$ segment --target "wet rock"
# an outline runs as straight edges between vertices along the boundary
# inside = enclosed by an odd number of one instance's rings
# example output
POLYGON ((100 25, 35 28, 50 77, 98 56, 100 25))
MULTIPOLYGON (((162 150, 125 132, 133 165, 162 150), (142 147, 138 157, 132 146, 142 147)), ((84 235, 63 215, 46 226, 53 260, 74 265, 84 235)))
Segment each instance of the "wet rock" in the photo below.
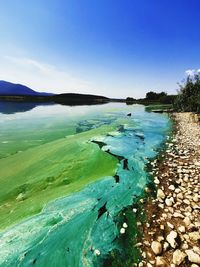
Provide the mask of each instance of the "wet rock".
POLYGON ((121 234, 124 234, 126 230, 124 229, 126 228, 121 228, 120 231, 121 234))
POLYGON ((17 201, 22 201, 26 199, 26 197, 24 193, 20 193, 16 198, 17 201))
POLYGON ((100 251, 97 249, 95 249, 94 252, 95 255, 98 256, 100 255, 100 251))

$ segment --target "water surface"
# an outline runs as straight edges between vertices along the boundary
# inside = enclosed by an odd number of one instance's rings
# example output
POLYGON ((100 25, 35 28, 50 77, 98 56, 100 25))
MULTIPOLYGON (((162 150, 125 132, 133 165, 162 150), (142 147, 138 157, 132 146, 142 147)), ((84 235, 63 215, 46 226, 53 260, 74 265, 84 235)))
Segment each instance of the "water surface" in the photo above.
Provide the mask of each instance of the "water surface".
POLYGON ((158 149, 165 139, 170 129, 170 124, 168 115, 145 112, 144 106, 137 105, 129 106, 117 103, 105 104, 106 105, 73 107, 57 105, 49 106, 38 106, 26 112, 20 112, 8 114, 0 114, 0 125, 1 129, 0 138, 0 168, 1 172, 0 181, 0 223, 1 227, 0 238, 0 266, 101 266, 103 260, 112 249, 117 248, 116 239, 119 235, 119 227, 116 223, 116 218, 120 211, 135 201, 142 193, 149 178, 145 170, 145 166, 148 160, 156 156, 158 149), (96 255, 96 250, 100 251, 100 255, 96 255), (127 116, 130 112, 132 116, 127 116))

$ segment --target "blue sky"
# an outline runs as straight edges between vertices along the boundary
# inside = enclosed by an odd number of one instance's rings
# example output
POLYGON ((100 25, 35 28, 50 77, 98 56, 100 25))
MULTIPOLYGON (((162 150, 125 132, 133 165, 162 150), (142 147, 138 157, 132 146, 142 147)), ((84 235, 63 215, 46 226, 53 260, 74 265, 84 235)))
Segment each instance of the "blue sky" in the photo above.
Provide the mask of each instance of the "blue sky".
POLYGON ((112 0, 8 0, 1 1, 0 12, 0 79, 21 83, 29 86, 39 91, 60 92, 75 92, 100 94, 112 97, 143 97, 147 91, 152 90, 159 91, 163 90, 169 93, 176 93, 177 83, 183 79, 187 69, 200 69, 200 18, 199 14, 200 6, 199 0, 112 0))

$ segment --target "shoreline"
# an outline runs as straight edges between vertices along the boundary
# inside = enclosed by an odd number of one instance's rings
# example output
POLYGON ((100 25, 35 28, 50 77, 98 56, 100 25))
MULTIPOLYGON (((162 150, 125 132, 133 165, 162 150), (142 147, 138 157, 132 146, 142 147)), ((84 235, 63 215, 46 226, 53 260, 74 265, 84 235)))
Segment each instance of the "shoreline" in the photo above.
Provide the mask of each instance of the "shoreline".
POLYGON ((199 213, 200 205, 200 197, 199 193, 200 189, 199 183, 200 179, 200 124, 195 121, 192 113, 172 113, 175 129, 173 140, 168 140, 166 151, 160 154, 160 157, 151 162, 152 170, 151 174, 154 176, 154 183, 157 188, 157 197, 153 198, 149 193, 144 205, 144 210, 147 216, 146 223, 142 224, 139 229, 143 234, 140 247, 141 249, 142 261, 136 266, 145 267, 157 266, 170 267, 180 266, 184 267, 189 266, 194 267, 198 267, 200 263, 200 217, 199 213))

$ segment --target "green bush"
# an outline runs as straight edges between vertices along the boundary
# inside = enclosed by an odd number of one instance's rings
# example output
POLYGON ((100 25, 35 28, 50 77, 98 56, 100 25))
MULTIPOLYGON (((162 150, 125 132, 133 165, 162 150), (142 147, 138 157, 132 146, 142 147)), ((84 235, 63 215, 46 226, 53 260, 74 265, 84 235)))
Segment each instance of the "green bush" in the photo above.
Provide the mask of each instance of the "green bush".
POLYGON ((180 91, 179 89, 178 95, 175 101, 174 106, 177 111, 188 111, 193 112, 200 113, 200 74, 196 74, 194 77, 188 76, 185 82, 181 85, 180 86, 180 91))

